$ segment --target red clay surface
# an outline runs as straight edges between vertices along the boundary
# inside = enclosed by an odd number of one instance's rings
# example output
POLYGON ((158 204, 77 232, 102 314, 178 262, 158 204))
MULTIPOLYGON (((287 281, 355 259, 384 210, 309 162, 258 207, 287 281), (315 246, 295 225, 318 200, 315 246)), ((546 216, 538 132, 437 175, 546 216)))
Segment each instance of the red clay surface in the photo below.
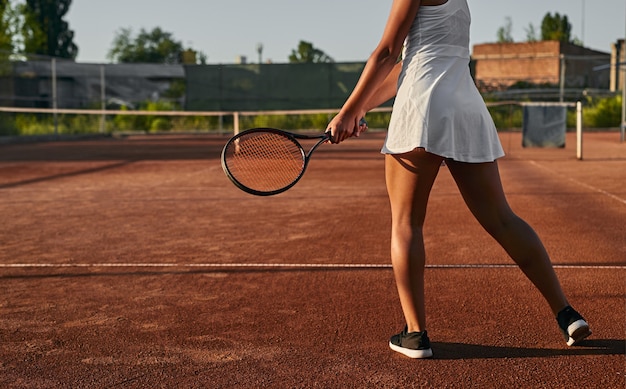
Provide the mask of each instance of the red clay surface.
POLYGON ((522 149, 520 133, 501 133, 507 155, 499 164, 511 206, 537 230, 552 256, 564 288, 572 304, 587 317, 594 333, 581 347, 567 348, 546 303, 516 267, 491 267, 512 264, 501 248, 481 229, 465 207, 445 166, 432 192, 426 226, 428 327, 434 351, 433 360, 411 360, 388 349, 388 338, 404 326, 389 262, 389 209, 383 177, 382 134, 372 133, 337 146, 324 145, 315 153, 304 179, 288 192, 274 197, 258 198, 239 191, 224 176, 218 158, 226 136, 166 136, 0 145, 0 387, 7 388, 335 388, 464 388, 468 387, 625 388, 626 144, 619 143, 619 133, 585 133, 584 161, 575 160, 575 136, 569 133, 565 149, 522 149), (323 267, 328 264, 375 264, 381 267, 323 267), (303 266, 255 266, 251 264, 299 264, 303 266))

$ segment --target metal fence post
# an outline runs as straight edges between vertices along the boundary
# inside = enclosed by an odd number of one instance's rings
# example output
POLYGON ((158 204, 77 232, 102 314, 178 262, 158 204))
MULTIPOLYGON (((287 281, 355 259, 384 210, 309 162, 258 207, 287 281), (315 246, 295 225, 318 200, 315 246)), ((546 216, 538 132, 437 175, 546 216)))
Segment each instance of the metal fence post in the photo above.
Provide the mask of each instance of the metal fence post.
POLYGON ((57 100, 57 86, 56 57, 51 59, 52 95, 53 115, 54 133, 55 137, 58 136, 58 126, 57 107, 58 109, 57 100))
POLYGON ((577 143, 577 159, 582 161, 583 157, 583 141, 582 118, 582 105, 581 101, 577 101, 576 106, 576 121, 577 143))
POLYGON ((105 70, 104 65, 100 65, 100 73, 101 95, 101 106, 102 114, 100 122, 100 133, 104 133, 106 130, 106 116, 105 112, 106 108, 106 95, 105 74, 105 70))

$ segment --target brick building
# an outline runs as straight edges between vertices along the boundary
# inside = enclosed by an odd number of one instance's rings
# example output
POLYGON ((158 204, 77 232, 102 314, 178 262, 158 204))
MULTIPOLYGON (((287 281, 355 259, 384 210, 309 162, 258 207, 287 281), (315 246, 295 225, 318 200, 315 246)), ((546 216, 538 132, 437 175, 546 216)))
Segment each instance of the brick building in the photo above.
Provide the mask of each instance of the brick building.
POLYGON ((611 54, 593 50, 573 44, 556 41, 539 41, 537 42, 509 43, 496 43, 478 44, 473 47, 472 59, 474 63, 474 74, 477 85, 481 91, 505 90, 520 82, 531 85, 556 87, 560 85, 563 78, 565 88, 578 88, 609 89, 610 75, 609 69, 598 71, 593 68, 608 64, 611 60, 611 54))

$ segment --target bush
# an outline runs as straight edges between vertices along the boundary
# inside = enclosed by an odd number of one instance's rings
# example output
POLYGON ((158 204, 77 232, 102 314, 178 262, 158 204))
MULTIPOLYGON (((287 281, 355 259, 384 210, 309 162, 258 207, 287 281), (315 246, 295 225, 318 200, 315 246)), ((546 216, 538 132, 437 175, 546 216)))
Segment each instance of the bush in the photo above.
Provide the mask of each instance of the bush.
POLYGON ((615 96, 606 98, 594 99, 589 98, 586 105, 583 108, 583 123, 584 127, 601 128, 619 127, 620 125, 622 110, 622 95, 617 95, 615 96))
MULTIPOLYGON (((148 132, 214 130, 218 128, 232 129, 233 123, 232 116, 219 117, 191 116, 117 115, 107 117, 106 131, 135 131, 148 132)), ((259 127, 272 127, 287 130, 300 130, 323 131, 334 114, 318 113, 316 114, 240 116, 240 129, 259 127)), ((54 119, 52 114, 36 114, 8 113, 0 115, 0 135, 45 135, 54 133, 54 119)), ((606 98, 588 98, 583 108, 583 123, 585 127, 597 128, 620 127, 622 98, 620 94, 606 98)), ((57 115, 57 128, 59 134, 79 134, 99 132, 101 115, 57 115)), ((490 113, 498 129, 522 128, 523 108, 516 104, 488 106, 490 113)), ((369 127, 373 129, 388 129, 391 112, 369 112, 366 117, 369 127)), ((172 111, 179 109, 175 103, 159 101, 143 103, 138 109, 145 111, 172 111)), ((571 128, 576 126, 576 112, 572 109, 567 109, 567 126, 571 128)), ((122 110, 128 109, 122 106, 122 110)))
POLYGON ((18 129, 19 135, 42 135, 54 133, 53 115, 45 116, 39 116, 35 114, 22 114, 15 117, 15 127, 18 129))
MULTIPOLYGON (((146 116, 126 115, 115 115, 112 121, 113 123, 113 130, 118 131, 126 132, 135 131, 145 131, 147 127, 146 126, 146 116)), ((128 109, 125 107, 121 107, 122 112, 128 109)))
POLYGON ((267 115, 245 116, 240 116, 240 129, 244 129, 260 127, 268 127, 286 130, 316 130, 323 131, 326 127, 329 121, 330 117, 328 114, 321 113, 317 114, 282 115, 267 115))
POLYGON ((488 109, 495 124, 496 128, 500 130, 516 128, 521 128, 523 123, 523 109, 521 106, 512 104, 507 104, 505 105, 501 105, 489 106, 488 109))
POLYGON ((18 135, 19 133, 18 129, 16 128, 14 115, 5 113, 0 114, 0 136, 5 136, 18 135))
POLYGON ((391 115, 391 112, 371 112, 366 115, 366 119, 368 123, 368 127, 374 129, 386 129, 388 128, 391 115))
POLYGON ((171 125, 172 123, 171 131, 202 131, 213 130, 219 127, 219 118, 216 116, 184 116, 182 117, 175 117, 171 119, 171 125))
MULTIPOLYGON (((113 118, 114 130, 130 132, 136 131, 149 132, 166 131, 172 128, 171 117, 136 115, 117 115, 113 118)), ((146 103, 139 107, 139 110, 148 111, 172 111, 176 110, 175 105, 169 102, 158 101, 154 102, 151 101, 146 103)), ((127 107, 121 107, 121 110, 127 110, 127 107)))

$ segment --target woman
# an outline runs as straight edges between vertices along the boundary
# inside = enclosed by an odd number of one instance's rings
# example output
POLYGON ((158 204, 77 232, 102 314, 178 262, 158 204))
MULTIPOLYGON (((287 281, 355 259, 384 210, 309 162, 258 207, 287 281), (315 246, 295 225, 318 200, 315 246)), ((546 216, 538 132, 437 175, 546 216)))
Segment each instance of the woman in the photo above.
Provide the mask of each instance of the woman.
POLYGON ((429 194, 442 162, 446 163, 468 207, 479 222, 501 245, 546 299, 569 345, 576 344, 590 334, 589 326, 582 316, 570 307, 557 278, 545 248, 533 229, 511 210, 503 192, 496 160, 504 155, 492 120, 469 72, 469 37, 470 13, 466 0, 394 0, 380 43, 369 58, 357 84, 341 110, 329 123, 333 143, 338 143, 365 130, 365 126, 359 126, 359 120, 368 111, 395 96, 394 107, 384 147, 386 184, 391 205, 392 219, 391 255, 395 278, 406 323, 404 330, 391 338, 389 345, 392 349, 412 358, 427 358, 433 356, 427 334, 424 298, 424 281, 425 253, 422 232, 429 194), (403 62, 396 62, 404 46, 403 62))

